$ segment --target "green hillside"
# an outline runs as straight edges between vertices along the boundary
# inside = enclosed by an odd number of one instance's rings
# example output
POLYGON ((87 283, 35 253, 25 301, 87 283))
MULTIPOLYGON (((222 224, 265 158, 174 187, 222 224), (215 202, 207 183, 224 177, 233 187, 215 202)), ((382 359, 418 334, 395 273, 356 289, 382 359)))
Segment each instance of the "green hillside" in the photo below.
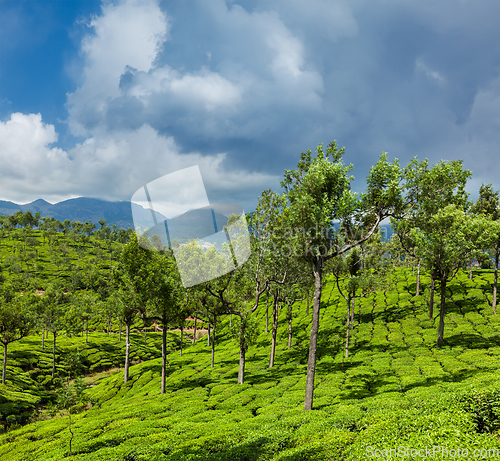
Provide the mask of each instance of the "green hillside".
MULTIPOLYGON (((262 332, 248 353, 245 385, 237 385, 238 346, 228 333, 228 316, 224 317, 216 349, 215 367, 210 369, 210 351, 204 339, 186 348, 183 355, 170 352, 166 395, 160 395, 160 359, 152 358, 132 366, 130 381, 123 384, 123 372, 98 375, 87 393, 94 399, 94 406, 72 417, 74 460, 136 461, 169 460, 333 460, 398 459, 424 459, 417 449, 461 450, 461 459, 488 458, 488 449, 500 449, 499 426, 500 352, 499 315, 494 315, 484 296, 491 291, 492 272, 478 269, 470 281, 464 271, 449 285, 444 348, 435 348, 437 319, 428 320, 427 294, 412 297, 415 281, 411 269, 401 268, 396 271, 396 282, 391 289, 358 301, 349 359, 344 358, 346 304, 330 279, 325 283, 320 329, 314 407, 313 411, 303 412, 304 394, 310 324, 304 302, 294 311, 292 348, 287 350, 288 331, 284 311, 280 315, 276 364, 272 369, 267 368, 271 334, 262 332), (392 453, 374 450, 394 449, 392 453)), ((68 457, 68 416, 63 416, 34 422, 0 435, 0 459, 7 461, 36 460, 60 460, 68 457)), ((30 336, 14 346, 16 361, 8 369, 18 377, 15 384, 22 393, 21 375, 20 361, 40 340, 30 336)), ((102 356, 110 345, 105 334, 92 339, 92 354, 102 356)), ((256 310, 264 332, 265 304, 256 310)), ((117 365, 111 356, 106 359, 109 366, 117 365)), ((429 286, 429 277, 423 276, 423 287, 429 286)), ((150 341, 156 345, 155 334, 150 333, 150 341)))

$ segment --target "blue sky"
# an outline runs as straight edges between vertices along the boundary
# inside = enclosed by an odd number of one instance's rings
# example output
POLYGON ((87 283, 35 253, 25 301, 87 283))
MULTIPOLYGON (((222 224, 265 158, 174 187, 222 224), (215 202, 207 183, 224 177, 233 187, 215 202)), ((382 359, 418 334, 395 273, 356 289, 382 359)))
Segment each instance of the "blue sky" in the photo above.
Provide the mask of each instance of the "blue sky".
POLYGON ((24 203, 40 198, 53 202, 76 196, 88 196, 127 201, 145 183, 183 168, 199 165, 210 201, 237 202, 248 210, 256 206, 258 194, 269 187, 278 190, 284 169, 295 167, 301 152, 335 139, 346 148, 345 162, 354 164, 354 190, 362 191, 366 174, 383 151, 405 164, 414 156, 434 162, 461 158, 473 174, 467 189, 474 198, 482 181, 500 189, 500 1, 490 1, 324 0, 213 0, 33 1, 0 0, 0 199, 24 203))

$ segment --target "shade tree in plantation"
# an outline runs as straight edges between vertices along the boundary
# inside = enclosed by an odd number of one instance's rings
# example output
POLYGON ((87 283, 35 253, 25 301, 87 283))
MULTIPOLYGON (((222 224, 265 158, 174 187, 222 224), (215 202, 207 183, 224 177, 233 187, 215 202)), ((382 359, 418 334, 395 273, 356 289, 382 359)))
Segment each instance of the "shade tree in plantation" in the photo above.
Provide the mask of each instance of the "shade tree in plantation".
MULTIPOLYGON (((354 327, 355 303, 356 299, 365 297, 383 288, 387 285, 387 279, 389 267, 389 260, 384 257, 385 247, 381 241, 381 236, 378 230, 371 239, 367 241, 363 253, 361 252, 359 247, 355 247, 341 257, 335 258, 328 266, 335 278, 337 288, 340 294, 346 302, 347 307, 346 324, 345 355, 346 359, 349 355, 350 335, 354 327)), ((359 311, 359 323, 361 320, 361 311, 359 311)))
POLYGON ((310 266, 315 282, 312 322, 309 349, 304 409, 309 410, 313 407, 314 384, 324 264, 329 260, 339 256, 365 241, 373 234, 382 220, 399 211, 402 206, 401 189, 402 172, 396 159, 393 163, 387 162, 387 157, 384 153, 375 166, 371 168, 367 181, 367 188, 365 193, 361 195, 354 194, 349 187, 353 178, 348 175, 353 166, 345 166, 342 161, 345 148, 338 148, 336 142, 331 142, 325 150, 320 143, 314 158, 310 150, 302 154, 296 170, 286 170, 282 186, 285 190, 290 211, 289 228, 301 231, 294 232, 290 239, 294 252, 305 260, 310 266), (347 236, 338 232, 334 225, 335 220, 341 222, 351 216, 354 212, 372 217, 372 226, 361 231, 359 235, 347 236))
MULTIPOLYGON (((251 233, 252 256, 246 264, 246 278, 253 282, 256 298, 266 292, 266 333, 268 324, 269 303, 272 299, 272 310, 271 347, 269 361, 269 368, 274 366, 277 336, 279 307, 285 300, 292 300, 287 295, 294 291, 293 286, 299 284, 312 284, 310 274, 305 263, 294 256, 292 247, 290 243, 290 235, 293 231, 289 226, 289 211, 287 204, 286 196, 270 190, 266 190, 262 194, 255 212, 249 218, 251 233)), ((290 312, 293 301, 289 307, 290 312)))
POLYGON ((41 321, 47 331, 51 332, 53 335, 52 358, 52 379, 55 375, 55 362, 56 340, 58 333, 64 328, 64 313, 63 304, 65 303, 64 294, 59 288, 53 285, 49 285, 42 296, 41 307, 42 305, 41 317, 41 321))
MULTIPOLYGON (((468 205, 468 193, 464 190, 468 179, 471 175, 471 171, 463 169, 463 161, 459 160, 449 161, 441 161, 431 167, 428 160, 419 161, 414 157, 404 171, 404 194, 405 206, 400 213, 391 217, 391 223, 400 240, 401 247, 405 250, 406 254, 420 258, 422 255, 416 243, 415 237, 417 233, 425 231, 429 225, 431 217, 449 205, 454 205, 465 211, 468 205)), ((431 278, 429 309, 429 318, 433 320, 434 291, 437 274, 435 268, 428 267, 431 278)))
POLYGON ((120 279, 117 283, 119 287, 116 292, 120 305, 119 313, 120 323, 125 323, 125 348, 124 371, 124 382, 126 383, 129 377, 130 355, 130 329, 134 321, 137 314, 140 302, 129 277, 124 273, 118 275, 115 271, 113 274, 115 280, 120 279))
MULTIPOLYGON (((278 298, 283 309, 285 309, 288 323, 288 338, 287 349, 292 348, 293 326, 293 320, 294 316, 293 307, 296 302, 305 300, 308 295, 308 282, 310 277, 306 277, 303 283, 298 282, 294 284, 285 285, 279 294, 278 298)), ((311 275, 305 271, 301 272, 306 276, 311 275)))
POLYGON ((70 380, 71 374, 68 378, 66 383, 58 392, 56 403, 56 407, 61 411, 66 411, 68 416, 68 429, 70 433, 69 446, 69 455, 72 456, 72 443, 74 435, 71 418, 73 414, 82 409, 92 400, 86 395, 85 390, 90 386, 79 375, 71 382, 70 380))
POLYGON ((129 241, 123 248, 120 263, 114 267, 113 274, 113 283, 116 289, 116 296, 120 303, 120 319, 125 323, 126 333, 125 361, 124 370, 124 382, 127 382, 129 377, 130 355, 130 329, 136 316, 146 304, 149 286, 149 264, 151 251, 143 248, 139 244, 137 236, 133 233, 129 241))
MULTIPOLYGON (((483 182, 479 191, 479 196, 476 202, 472 207, 472 211, 477 214, 481 214, 495 222, 500 222, 500 204, 499 191, 494 191, 492 183, 485 186, 483 182)), ((498 289, 498 268, 500 257, 500 232, 490 248, 485 248, 492 252, 494 264, 493 265, 494 274, 493 287, 493 292, 491 305, 495 314, 496 314, 496 310, 498 289)))
POLYGON ((185 306, 186 296, 180 278, 175 261, 170 253, 166 255, 150 252, 149 254, 150 258, 148 269, 149 273, 147 283, 148 288, 146 309, 143 311, 145 316, 148 320, 160 323, 162 331, 162 360, 161 393, 165 394, 166 378, 167 354, 167 334, 169 324, 178 321, 182 322, 189 313, 185 306))
POLYGON ((106 325, 106 331, 109 336, 110 333, 113 320, 119 317, 120 309, 120 304, 117 298, 115 293, 111 293, 104 301, 99 304, 99 315, 102 321, 104 321, 106 325))
POLYGON ((206 280, 188 287, 188 295, 194 302, 198 302, 201 307, 201 312, 206 318, 209 323, 209 344, 211 348, 211 367, 214 366, 215 359, 216 333, 219 319, 221 315, 229 315, 228 307, 236 298, 233 287, 236 282, 235 277, 240 277, 240 270, 232 271, 232 257, 228 247, 224 246, 219 249, 214 244, 205 250, 197 241, 193 240, 179 247, 175 254, 175 260, 180 272, 184 273, 187 280, 195 281, 206 280))
MULTIPOLYGON (((179 304, 177 309, 175 310, 176 314, 172 322, 173 326, 180 329, 181 333, 180 338, 180 342, 179 353, 181 357, 183 353, 184 339, 184 333, 186 325, 187 320, 193 316, 197 310, 198 306, 197 302, 191 299, 187 291, 183 289, 182 285, 179 278, 177 279, 178 283, 177 285, 181 291, 182 289, 182 295, 179 300, 179 304)), ((193 336, 193 343, 196 335, 196 325, 197 321, 195 316, 195 322, 193 336)), ((177 267, 175 266, 175 270, 177 271, 177 267)))
POLYGON ((470 259, 479 258, 483 247, 492 242, 493 222, 483 215, 476 216, 467 212, 470 206, 468 194, 465 190, 467 180, 471 175, 471 171, 463 169, 463 160, 441 161, 430 168, 428 160, 420 161, 414 158, 405 170, 405 198, 407 206, 401 214, 393 219, 396 231, 404 235, 403 242, 408 242, 416 248, 431 276, 431 297, 429 307, 429 319, 433 318, 434 281, 440 282, 440 307, 437 346, 441 347, 443 342, 446 301, 446 286, 454 277, 458 270, 465 266, 470 259))
POLYGON ((91 294, 93 294, 95 288, 98 283, 100 275, 99 267, 97 258, 92 258, 84 264, 83 271, 83 280, 86 285, 87 291, 90 287, 91 294))
POLYGON ((211 292, 221 305, 225 306, 226 312, 236 317, 234 323, 230 326, 233 337, 237 339, 239 346, 239 360, 238 383, 243 385, 244 381, 246 356, 248 349, 255 341, 258 334, 258 323, 254 313, 258 307, 261 296, 266 291, 266 285, 256 289, 253 277, 254 273, 251 269, 251 265, 245 265, 236 269, 236 274, 229 289, 223 292, 211 292))
POLYGON ((250 346, 254 344, 259 334, 259 324, 258 320, 252 312, 252 309, 248 307, 244 303, 238 310, 240 313, 231 327, 231 336, 236 339, 239 346, 239 359, 238 380, 238 384, 244 384, 246 358, 246 354, 250 346))
POLYGON ((484 247, 491 245, 500 232, 500 223, 492 221, 483 215, 477 216, 470 215, 453 205, 449 205, 431 217, 424 230, 418 232, 413 236, 422 255, 425 266, 434 271, 436 279, 440 284, 440 306, 437 342, 437 347, 441 347, 444 342, 444 330, 446 307, 446 291, 447 285, 471 258, 477 258, 484 247))
POLYGON ((5 384, 6 380, 7 352, 8 345, 13 342, 19 340, 28 335, 34 326, 34 316, 30 309, 30 298, 36 295, 29 294, 22 297, 20 296, 15 297, 0 295, 0 342, 3 346, 2 384, 5 384))
POLYGON ((85 331, 85 344, 88 344, 89 322, 91 319, 98 315, 98 312, 100 305, 99 299, 97 295, 92 293, 84 292, 76 297, 75 308, 76 306, 76 316, 81 320, 82 324, 82 337, 85 331))

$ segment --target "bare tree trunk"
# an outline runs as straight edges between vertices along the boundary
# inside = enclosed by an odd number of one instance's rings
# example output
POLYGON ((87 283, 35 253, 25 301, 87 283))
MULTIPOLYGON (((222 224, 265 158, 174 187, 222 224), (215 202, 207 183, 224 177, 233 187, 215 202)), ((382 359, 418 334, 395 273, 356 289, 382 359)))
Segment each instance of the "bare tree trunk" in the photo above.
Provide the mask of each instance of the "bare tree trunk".
POLYGON ((68 428, 71 435, 69 442, 69 455, 72 456, 72 441, 74 436, 73 432, 71 428, 71 406, 68 410, 68 428))
POLYGON ((210 347, 210 343, 211 329, 210 319, 208 322, 208 332, 207 343, 207 347, 210 347))
POLYGON ((419 257, 418 261, 417 270, 416 288, 416 296, 419 296, 420 284, 420 277, 421 261, 419 257))
POLYGON ((291 348, 292 340, 292 306, 290 306, 289 311, 289 316, 288 335, 288 347, 286 348, 290 349, 291 348))
POLYGON ((434 298, 435 284, 435 280, 434 276, 431 275, 431 286, 430 295, 429 314, 429 319, 432 320, 433 320, 433 314, 434 298))
POLYGON ((193 341, 191 342, 195 343, 197 338, 196 339, 197 333, 197 315, 196 313, 195 318, 194 330, 193 341))
POLYGON ((215 347, 215 329, 216 331, 215 325, 216 327, 215 318, 214 320, 214 324, 212 328, 212 332, 211 351, 211 368, 215 367, 214 366, 215 347))
POLYGON ((472 279, 472 271, 473 261, 474 260, 470 259, 469 266, 469 279, 473 280, 472 279))
POLYGON ((498 277, 498 267, 500 255, 500 251, 498 249, 495 254, 495 262, 494 273, 493 294, 492 305, 494 314, 496 314, 497 291, 498 277))
POLYGON ((119 342, 121 342, 122 330, 122 320, 120 317, 119 330, 119 342))
POLYGON ((266 317, 265 332, 268 333, 268 329, 269 313, 269 293, 266 293, 266 317))
POLYGON ((239 367, 238 376, 238 384, 243 384, 244 382, 245 359, 246 352, 240 345, 239 367))
POLYGON ((162 365, 161 388, 161 394, 165 394, 166 375, 166 371, 167 351, 166 349, 167 345, 167 329, 165 324, 163 322, 162 335, 162 365))
POLYGON ((180 355, 182 358, 183 346, 183 342, 184 328, 185 327, 181 326, 181 336, 180 351, 180 355))
POLYGON ((309 291, 307 295, 307 299, 306 316, 310 315, 309 314, 310 300, 310 296, 309 291))
POLYGON ((52 378, 54 378, 55 374, 55 355, 56 339, 56 335, 57 333, 55 329, 53 332, 53 354, 52 373, 52 378))
POLYGON ((232 324, 232 315, 230 312, 230 320, 229 325, 231 328, 232 324))
POLYGON ((350 325, 350 329, 353 329, 354 321, 354 314, 355 300, 355 296, 356 290, 354 290, 352 298, 351 318, 350 325))
POLYGON ((272 329, 271 348, 271 352, 269 362, 269 368, 272 368, 274 365, 276 342, 278 322, 278 301, 277 296, 273 298, 273 322, 272 329))
POLYGON ((125 357, 124 378, 124 382, 125 384, 128 380, 129 376, 129 359, 130 343, 129 339, 130 333, 130 326, 127 322, 126 325, 126 342, 125 357))
POLYGON ((3 359, 2 378, 2 384, 5 384, 6 374, 7 356, 7 343, 4 343, 4 354, 3 359))
POLYGON ((442 347, 444 340, 444 326, 445 312, 446 304, 445 300, 446 288, 446 279, 442 277, 441 282, 441 298, 440 315, 440 319, 438 329, 437 347, 442 347))
POLYGON ((351 326, 350 328, 351 318, 351 300, 349 296, 347 303, 347 307, 348 307, 347 311, 346 328, 346 335, 345 352, 345 356, 347 359, 349 352, 349 337, 351 326))
POLYGON ((318 334, 319 330, 320 303, 321 299, 322 283, 322 272, 323 268, 321 259, 317 259, 313 269, 313 273, 315 281, 315 286, 313 302, 313 312, 310 339, 308 363, 306 381, 305 397, 304 410, 311 410, 313 406, 314 383, 318 334))

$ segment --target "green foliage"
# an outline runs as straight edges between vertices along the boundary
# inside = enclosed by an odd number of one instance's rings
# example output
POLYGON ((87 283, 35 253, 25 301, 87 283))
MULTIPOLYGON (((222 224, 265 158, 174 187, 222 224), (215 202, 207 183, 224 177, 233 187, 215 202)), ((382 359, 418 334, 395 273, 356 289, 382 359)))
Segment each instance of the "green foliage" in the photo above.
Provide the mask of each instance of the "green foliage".
POLYGON ((250 346, 254 344, 260 332, 260 325, 258 319, 250 311, 246 310, 239 316, 236 319, 232 324, 230 328, 230 334, 237 342, 242 350, 247 351, 250 346))
POLYGON ((494 390, 496 391, 474 392, 462 398, 460 402, 463 402, 465 411, 471 414, 472 419, 475 426, 475 431, 479 433, 496 433, 500 428, 500 390, 494 390))

